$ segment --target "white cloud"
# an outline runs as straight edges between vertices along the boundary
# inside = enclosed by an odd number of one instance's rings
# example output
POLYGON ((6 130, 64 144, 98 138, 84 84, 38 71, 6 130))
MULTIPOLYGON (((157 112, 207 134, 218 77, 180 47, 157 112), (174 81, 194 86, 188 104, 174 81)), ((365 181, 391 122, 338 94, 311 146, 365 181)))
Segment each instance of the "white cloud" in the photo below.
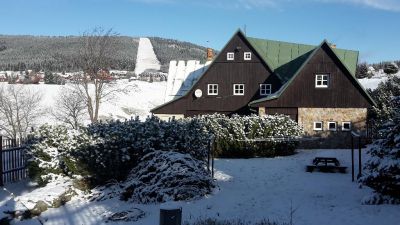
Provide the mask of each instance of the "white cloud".
POLYGON ((284 5, 292 2, 315 3, 347 4, 368 7, 383 10, 392 11, 396 11, 400 12, 400 0, 295 0, 297 1, 291 0, 200 0, 202 1, 194 0, 128 0, 134 2, 139 2, 151 4, 174 4, 172 3, 181 4, 192 4, 202 6, 214 7, 225 8, 242 8, 249 9, 272 8, 284 8, 284 5))
POLYGON ((400 11, 400 1, 398 0, 313 0, 319 2, 333 3, 352 4, 363 6, 370 7, 383 10, 392 11, 400 11))

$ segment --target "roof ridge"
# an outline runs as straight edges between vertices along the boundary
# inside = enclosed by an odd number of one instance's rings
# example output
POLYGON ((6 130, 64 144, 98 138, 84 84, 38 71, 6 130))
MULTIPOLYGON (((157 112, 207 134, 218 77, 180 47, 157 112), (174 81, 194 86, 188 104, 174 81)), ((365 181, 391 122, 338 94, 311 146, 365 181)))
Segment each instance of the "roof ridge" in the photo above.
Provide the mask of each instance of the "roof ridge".
MULTIPOLYGON (((295 42, 283 41, 270 39, 255 37, 246 36, 247 38, 260 40, 262 41, 277 42, 281 43, 290 44, 300 45, 314 47, 318 47, 318 45, 310 44, 301 43, 295 42)), ((356 52, 360 52, 357 50, 350 49, 344 48, 336 48, 334 49, 340 50, 356 52)), ((322 43, 323 42, 325 41, 329 44, 332 44, 327 39, 323 39, 322 43)))

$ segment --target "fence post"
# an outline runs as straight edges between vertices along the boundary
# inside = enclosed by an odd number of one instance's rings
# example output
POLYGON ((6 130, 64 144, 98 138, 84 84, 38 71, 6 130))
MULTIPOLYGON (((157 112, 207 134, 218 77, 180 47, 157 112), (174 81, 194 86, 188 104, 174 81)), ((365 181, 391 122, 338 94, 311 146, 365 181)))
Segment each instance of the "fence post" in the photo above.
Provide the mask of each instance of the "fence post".
POLYGON ((362 173, 362 165, 361 165, 362 163, 361 156, 362 158, 361 153, 361 135, 359 138, 359 150, 358 148, 359 152, 359 172, 357 176, 357 178, 360 178, 362 173))
POLYGON ((208 172, 212 172, 210 170, 210 157, 211 149, 212 143, 211 145, 212 139, 210 139, 208 143, 208 147, 207 158, 207 166, 208 172))
POLYGON ((212 146, 211 151, 211 155, 212 159, 210 160, 212 160, 211 165, 212 163, 211 168, 212 166, 211 171, 212 175, 212 179, 214 179, 214 153, 215 149, 216 145, 215 147, 216 143, 215 138, 213 138, 212 146))
POLYGON ((0 186, 3 186, 4 185, 3 180, 3 156, 2 158, 3 154, 3 140, 1 135, 0 137, 0 186))
POLYGON ((352 146, 351 153, 352 169, 352 182, 354 182, 354 137, 352 133, 351 138, 351 148, 352 146))

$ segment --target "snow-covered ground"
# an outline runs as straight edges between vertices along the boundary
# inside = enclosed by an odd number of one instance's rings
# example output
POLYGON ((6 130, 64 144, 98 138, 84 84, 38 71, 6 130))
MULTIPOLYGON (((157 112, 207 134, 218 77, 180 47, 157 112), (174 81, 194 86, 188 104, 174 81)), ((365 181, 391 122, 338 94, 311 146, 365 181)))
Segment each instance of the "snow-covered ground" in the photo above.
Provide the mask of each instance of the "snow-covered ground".
POLYGON ((152 45, 150 39, 146 38, 140 38, 135 68, 135 74, 139 75, 139 74, 143 73, 146 69, 160 70, 161 66, 160 62, 159 62, 155 53, 152 45))
MULTIPOLYGON (((156 106, 162 104, 166 86, 166 82, 158 82, 150 83, 142 81, 136 81, 128 82, 128 80, 118 80, 115 85, 119 88, 127 91, 125 92, 118 92, 111 100, 101 104, 99 118, 102 119, 123 119, 138 116, 143 119, 150 115, 150 110, 156 106)), ((52 85, 40 84, 38 85, 24 85, 24 87, 32 90, 37 91, 43 95, 42 108, 46 108, 45 112, 39 120, 39 124, 49 123, 50 124, 58 122, 51 116, 50 110, 57 108, 56 103, 59 93, 63 90, 64 86, 62 85, 52 85)), ((6 86, 10 84, 1 82, 0 86, 6 86)), ((67 84, 66 87, 72 84, 67 84)), ((90 119, 87 116, 87 121, 90 119)))
MULTIPOLYGON (((182 207, 184 221, 193 221, 199 218, 213 217, 211 218, 230 219, 239 218, 244 220, 255 221, 265 218, 282 222, 289 222, 291 209, 294 211, 293 220, 295 225, 336 225, 340 224, 363 225, 397 225, 400 209, 400 205, 365 205, 361 204, 363 198, 373 192, 367 187, 360 188, 356 182, 352 183, 350 170, 347 174, 335 173, 305 172, 305 167, 315 156, 326 155, 335 155, 344 166, 350 167, 350 150, 302 150, 298 154, 287 157, 247 159, 219 159, 215 161, 216 173, 215 177, 218 185, 213 194, 197 201, 173 203, 178 207, 182 207)), ((145 217, 129 224, 151 225, 158 224, 160 205, 153 204, 147 205, 127 203, 114 198, 99 202, 92 202, 80 197, 76 197, 64 206, 44 212, 39 218, 45 225, 56 224, 105 224, 105 219, 114 213, 137 208, 144 211, 145 217)), ((7 194, 3 190, 0 195, 2 199, 6 199, 7 194)), ((27 220, 24 224, 35 224, 36 220, 27 220)), ((126 223, 108 222, 107 224, 128 224, 126 223)), ((0 208, 4 208, 4 200, 1 201, 0 208)))
MULTIPOLYGON (((371 78, 367 78, 359 79, 358 80, 362 85, 365 89, 371 89, 373 90, 377 88, 379 84, 379 83, 384 82, 388 79, 388 75, 386 74, 381 70, 377 71, 372 73, 374 74, 371 78)), ((394 75, 400 77, 400 70, 398 73, 394 75)))

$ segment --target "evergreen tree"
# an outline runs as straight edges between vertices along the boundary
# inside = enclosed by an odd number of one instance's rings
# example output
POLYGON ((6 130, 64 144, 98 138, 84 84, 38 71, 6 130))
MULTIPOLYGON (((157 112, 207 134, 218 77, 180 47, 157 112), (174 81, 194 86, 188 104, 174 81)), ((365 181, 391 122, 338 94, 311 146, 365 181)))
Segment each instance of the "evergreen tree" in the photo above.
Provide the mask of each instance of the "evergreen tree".
POLYGON ((44 80, 45 84, 56 84, 57 82, 56 78, 52 72, 50 72, 46 71, 44 76, 44 80))
POLYGON ((400 78, 395 76, 390 78, 386 81, 379 84, 377 88, 373 91, 370 91, 371 96, 373 97, 377 105, 372 108, 372 109, 368 111, 369 115, 368 116, 372 126, 373 133, 377 134, 381 126, 382 126, 387 122, 393 118, 396 111, 396 108, 392 100, 394 96, 400 96, 400 78))
POLYGON ((385 73, 390 75, 392 74, 396 74, 399 70, 399 69, 397 65, 393 63, 390 63, 386 65, 384 69, 384 71, 385 73))
POLYGON ((380 128, 384 138, 374 142, 372 146, 368 151, 370 157, 367 161, 365 167, 366 175, 360 178, 361 183, 370 187, 383 196, 378 195, 379 196, 366 201, 369 203, 375 204, 386 203, 400 203, 400 96, 392 97, 392 103, 394 106, 394 114, 392 119, 380 128), (390 196, 394 199, 386 199, 384 196, 390 196))
POLYGON ((356 78, 360 79, 365 78, 368 76, 368 68, 367 63, 363 62, 363 63, 357 65, 356 74, 356 78))

